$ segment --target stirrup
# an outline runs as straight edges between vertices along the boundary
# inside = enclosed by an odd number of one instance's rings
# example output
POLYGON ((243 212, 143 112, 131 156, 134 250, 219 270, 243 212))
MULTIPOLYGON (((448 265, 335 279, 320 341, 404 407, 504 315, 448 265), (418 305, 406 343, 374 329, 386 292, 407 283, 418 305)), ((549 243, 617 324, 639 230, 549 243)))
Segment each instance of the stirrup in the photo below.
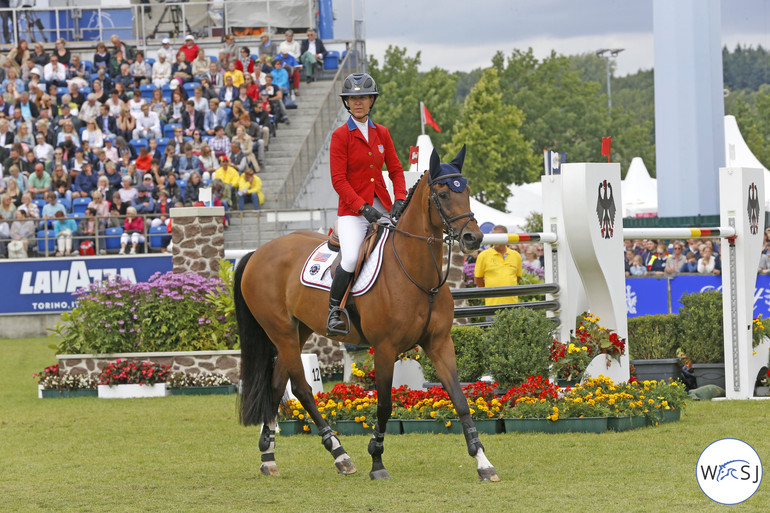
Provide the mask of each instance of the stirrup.
POLYGON ((341 336, 348 336, 350 329, 350 320, 349 315, 346 309, 337 306, 330 309, 327 319, 326 327, 327 331, 326 336, 328 337, 341 336), (340 317, 341 321, 343 315, 346 328, 334 328, 330 326, 330 322, 331 318, 334 313, 338 313, 340 317))

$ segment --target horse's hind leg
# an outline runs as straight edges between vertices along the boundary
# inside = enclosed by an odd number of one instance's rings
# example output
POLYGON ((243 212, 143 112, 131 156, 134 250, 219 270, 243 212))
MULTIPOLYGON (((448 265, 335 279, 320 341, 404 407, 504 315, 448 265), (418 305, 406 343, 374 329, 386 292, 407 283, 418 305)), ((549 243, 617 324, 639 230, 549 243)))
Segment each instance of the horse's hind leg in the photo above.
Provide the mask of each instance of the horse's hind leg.
POLYGON ((447 391, 459 416, 463 429, 469 454, 476 459, 479 478, 483 481, 501 481, 494 468, 485 455, 484 449, 481 443, 474 423, 470 415, 470 410, 466 399, 462 391, 457 374, 456 362, 453 343, 449 335, 444 339, 438 339, 434 338, 424 345, 426 353, 433 363, 442 384, 447 391))
POLYGON ((292 392, 298 399, 318 428, 324 446, 332 455, 335 459, 335 465, 340 473, 347 475, 355 473, 357 470, 355 466, 338 439, 320 413, 312 393, 312 389, 306 380, 302 364, 299 344, 283 351, 279 346, 279 352, 284 360, 288 375, 291 380, 292 392))
MULTIPOLYGON (((259 442, 259 448, 261 452, 261 462, 260 470, 262 474, 267 475, 276 476, 280 475, 275 460, 275 442, 276 422, 275 420, 269 424, 263 424, 259 442)), ((274 366, 272 382, 273 393, 272 397, 274 402, 273 411, 277 412, 285 392, 286 386, 288 379, 288 374, 281 358, 279 354, 274 366)))

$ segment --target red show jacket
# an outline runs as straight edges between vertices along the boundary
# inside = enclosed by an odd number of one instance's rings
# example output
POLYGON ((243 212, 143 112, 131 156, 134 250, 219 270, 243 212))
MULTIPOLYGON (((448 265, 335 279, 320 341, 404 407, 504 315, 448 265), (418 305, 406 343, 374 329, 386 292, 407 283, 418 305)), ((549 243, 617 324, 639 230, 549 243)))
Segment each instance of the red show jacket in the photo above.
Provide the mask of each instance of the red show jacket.
POLYGON ((339 196, 338 216, 351 215, 359 215, 359 209, 366 203, 372 205, 375 196, 379 198, 385 208, 390 210, 392 203, 382 175, 383 162, 387 167, 389 177, 393 184, 394 199, 406 199, 406 190, 403 170, 387 128, 368 120, 368 143, 351 117, 346 123, 334 131, 331 141, 330 152, 331 178, 333 187, 339 196))

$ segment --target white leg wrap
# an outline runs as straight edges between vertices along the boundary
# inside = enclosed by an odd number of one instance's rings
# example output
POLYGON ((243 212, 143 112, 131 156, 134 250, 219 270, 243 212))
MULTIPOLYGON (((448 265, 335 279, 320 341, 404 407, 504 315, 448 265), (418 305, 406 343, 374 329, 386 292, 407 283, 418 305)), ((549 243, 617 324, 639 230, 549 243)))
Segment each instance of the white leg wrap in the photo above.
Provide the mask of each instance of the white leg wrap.
POLYGON ((474 458, 477 460, 477 469, 485 469, 493 467, 485 455, 483 449, 479 449, 474 458))

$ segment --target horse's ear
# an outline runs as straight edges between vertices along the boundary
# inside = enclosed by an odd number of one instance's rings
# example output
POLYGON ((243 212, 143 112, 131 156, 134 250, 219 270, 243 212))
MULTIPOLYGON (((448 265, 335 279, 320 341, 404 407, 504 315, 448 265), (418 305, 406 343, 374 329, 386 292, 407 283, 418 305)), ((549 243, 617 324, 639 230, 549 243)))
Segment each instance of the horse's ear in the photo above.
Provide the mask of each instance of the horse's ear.
POLYGON ((440 158, 437 152, 434 147, 430 157, 429 168, 431 178, 435 179, 439 175, 441 171, 441 165, 440 158))
POLYGON ((462 169, 466 151, 466 145, 464 144, 461 149, 453 160, 450 164, 454 167, 460 172, 462 172, 462 169))

